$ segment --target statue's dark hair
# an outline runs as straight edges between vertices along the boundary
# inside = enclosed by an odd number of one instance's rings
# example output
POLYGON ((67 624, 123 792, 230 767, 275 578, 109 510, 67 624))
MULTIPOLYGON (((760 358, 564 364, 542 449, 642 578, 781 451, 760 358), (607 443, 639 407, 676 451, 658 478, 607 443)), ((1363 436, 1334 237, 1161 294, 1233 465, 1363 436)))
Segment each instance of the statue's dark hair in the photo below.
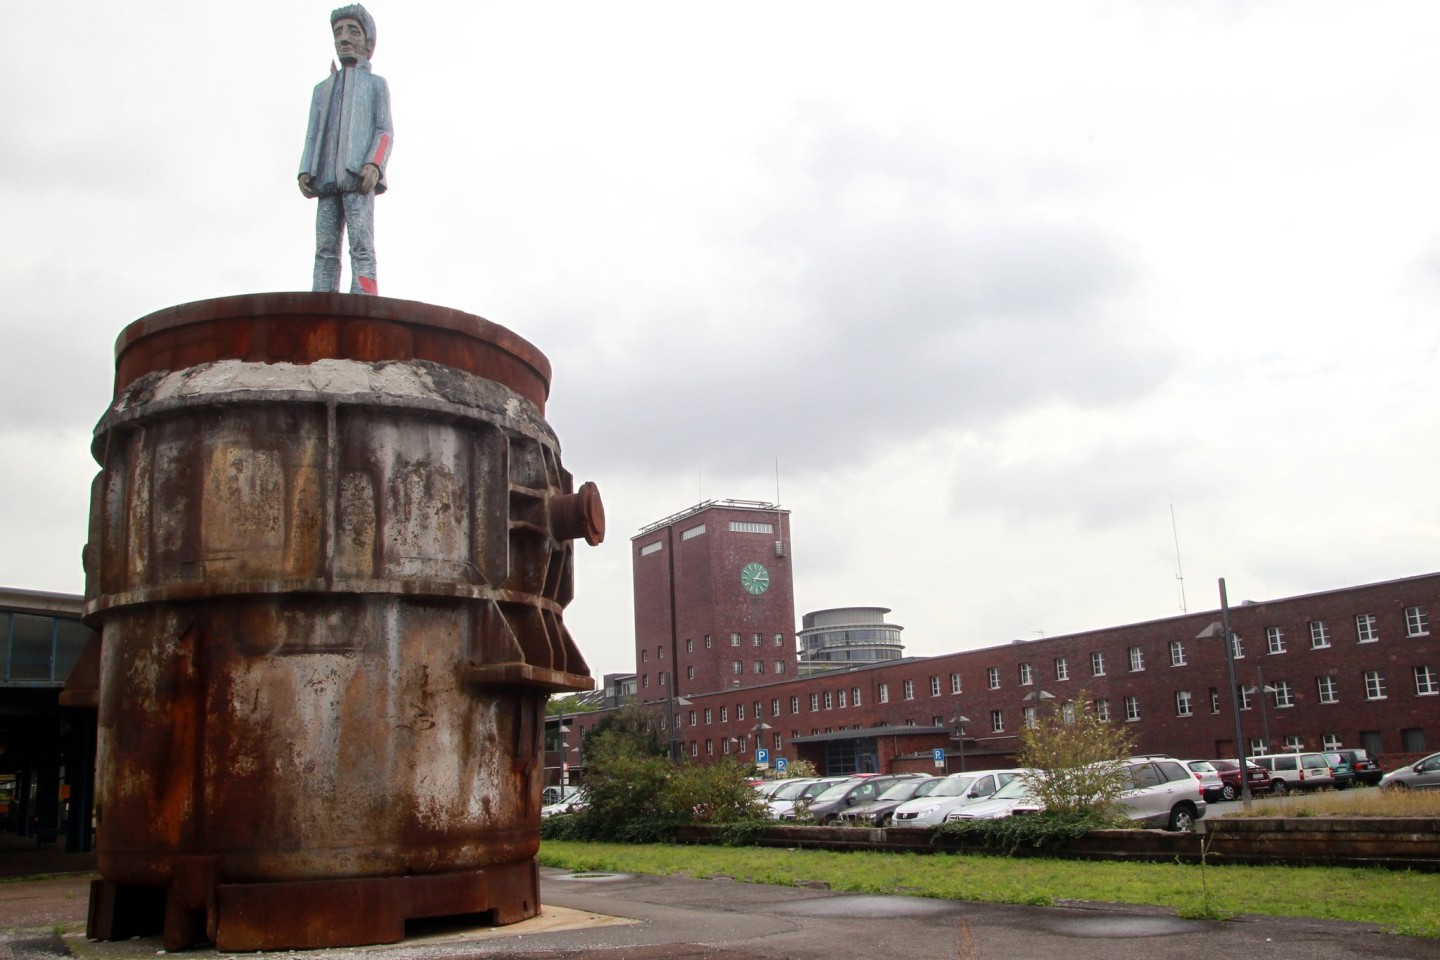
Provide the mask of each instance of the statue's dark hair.
POLYGON ((367 43, 367 59, 372 57, 376 44, 376 26, 373 18, 361 4, 352 4, 335 9, 330 16, 332 27, 341 19, 354 19, 360 24, 365 34, 367 43))

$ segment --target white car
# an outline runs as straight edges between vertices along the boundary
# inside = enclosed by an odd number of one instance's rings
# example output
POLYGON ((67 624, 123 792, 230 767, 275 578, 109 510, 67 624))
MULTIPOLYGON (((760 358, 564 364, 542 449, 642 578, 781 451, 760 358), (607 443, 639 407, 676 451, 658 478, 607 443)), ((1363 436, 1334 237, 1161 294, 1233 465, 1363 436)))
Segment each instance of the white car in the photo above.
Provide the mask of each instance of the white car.
POLYGON ((1201 786, 1204 798, 1208 802, 1214 802, 1224 798, 1224 785, 1219 772, 1210 761, 1198 759, 1179 761, 1189 769, 1201 786))
POLYGON ((556 803, 546 804, 540 808, 540 817, 546 818, 560 814, 574 813, 585 808, 588 804, 588 798, 582 789, 577 789, 556 803))
POLYGON ((842 781, 844 777, 822 778, 796 778, 787 783, 770 796, 766 804, 766 815, 771 819, 779 820, 784 815, 792 812, 797 802, 807 800, 827 788, 832 783, 842 781))
POLYGON ((890 822, 895 826, 934 826, 944 821, 946 815, 952 811, 987 799, 999 789, 1017 778, 1025 771, 1017 769, 950 774, 924 797, 905 802, 895 809, 890 822))
MULTIPOLYGON (((1123 763, 1132 786, 1119 797, 1120 812, 1132 820, 1140 821, 1150 826, 1182 831, 1192 831, 1195 821, 1204 816, 1207 808, 1201 785, 1181 762, 1164 758, 1136 758, 1123 763)), ((1021 778, 1001 789, 988 802, 955 811, 948 819, 982 819, 1037 812, 1044 808, 1040 801, 1029 796, 1030 786, 1021 778)))

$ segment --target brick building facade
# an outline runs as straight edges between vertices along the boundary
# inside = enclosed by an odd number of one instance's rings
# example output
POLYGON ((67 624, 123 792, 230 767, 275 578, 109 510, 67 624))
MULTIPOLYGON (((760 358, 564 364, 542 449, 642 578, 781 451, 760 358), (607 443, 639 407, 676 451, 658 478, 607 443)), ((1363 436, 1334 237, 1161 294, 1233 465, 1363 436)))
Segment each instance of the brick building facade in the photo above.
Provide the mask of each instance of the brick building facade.
MULTIPOLYGON (((1047 709, 1082 696, 1115 722, 1133 725, 1138 750, 1190 757, 1235 756, 1234 702, 1238 702, 1245 752, 1336 746, 1362 747, 1393 762, 1440 745, 1440 650, 1428 620, 1440 607, 1440 573, 1236 606, 1230 609, 1237 684, 1231 689, 1217 610, 924 658, 906 658, 803 677, 794 674, 794 616, 789 563, 766 537, 731 535, 730 522, 753 522, 757 513, 781 522, 781 546, 788 545, 788 517, 783 511, 703 504, 634 537, 637 661, 640 701, 665 705, 656 666, 673 664, 680 678, 674 692, 689 702, 673 707, 671 727, 680 752, 703 762, 730 755, 748 761, 758 745, 777 757, 808 759, 824 772, 933 770, 932 750, 944 750, 943 770, 1010 765, 1029 710, 1047 709), (770 594, 759 604, 740 582, 740 572, 751 562, 763 563, 771 577, 770 594), (775 635, 786 638, 785 661, 773 646, 775 635), (963 738, 954 737, 958 717, 965 717, 963 738), (703 522, 705 533, 682 537, 703 522)), ((575 718, 582 731, 600 717, 575 718)))
POLYGON ((708 501, 646 527, 632 539, 635 625, 637 697, 641 702, 762 684, 796 676, 795 616, 789 545, 788 513, 771 504, 745 501, 708 501))

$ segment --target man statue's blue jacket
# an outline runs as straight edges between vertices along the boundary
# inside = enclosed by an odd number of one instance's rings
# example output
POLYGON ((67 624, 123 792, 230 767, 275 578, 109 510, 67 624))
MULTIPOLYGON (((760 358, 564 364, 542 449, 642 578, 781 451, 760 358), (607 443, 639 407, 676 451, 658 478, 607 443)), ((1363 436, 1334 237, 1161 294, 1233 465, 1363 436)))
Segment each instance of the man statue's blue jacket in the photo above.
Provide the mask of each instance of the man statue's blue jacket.
POLYGON ((394 138, 388 86, 383 78, 372 73, 368 60, 361 59, 333 73, 314 88, 300 173, 310 173, 315 191, 322 194, 359 191, 361 171, 366 163, 375 164, 382 173, 374 193, 383 193, 387 188, 385 173, 394 138))

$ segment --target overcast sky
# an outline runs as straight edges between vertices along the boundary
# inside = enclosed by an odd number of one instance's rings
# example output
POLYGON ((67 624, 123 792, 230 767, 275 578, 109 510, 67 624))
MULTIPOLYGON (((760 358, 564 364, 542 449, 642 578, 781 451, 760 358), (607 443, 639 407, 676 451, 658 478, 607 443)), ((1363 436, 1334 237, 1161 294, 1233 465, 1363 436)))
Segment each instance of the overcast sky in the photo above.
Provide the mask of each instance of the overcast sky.
MULTIPOLYGON (((1440 391, 1436 375, 1440 250, 1440 3, 1418 2, 1055 2, 376 3, 376 70, 391 86, 397 141, 376 215, 381 293, 475 312, 530 339, 555 367, 549 415, 576 481, 596 480, 608 506, 609 541, 578 549, 576 595, 566 619, 596 674, 633 669, 629 538, 645 524, 707 498, 776 499, 792 511, 796 612, 853 604, 890 606, 912 654, 930 654, 1180 614, 1183 590, 1190 610, 1216 607, 1216 577, 1226 576, 1232 600, 1274 598, 1440 569, 1440 391)), ((0 585, 79 593, 90 478, 89 435, 109 401, 114 337, 129 321, 170 304, 239 293, 309 288, 314 208, 294 186, 311 87, 329 70, 329 3, 74 2, 7 6, 0 150, 0 585)))

